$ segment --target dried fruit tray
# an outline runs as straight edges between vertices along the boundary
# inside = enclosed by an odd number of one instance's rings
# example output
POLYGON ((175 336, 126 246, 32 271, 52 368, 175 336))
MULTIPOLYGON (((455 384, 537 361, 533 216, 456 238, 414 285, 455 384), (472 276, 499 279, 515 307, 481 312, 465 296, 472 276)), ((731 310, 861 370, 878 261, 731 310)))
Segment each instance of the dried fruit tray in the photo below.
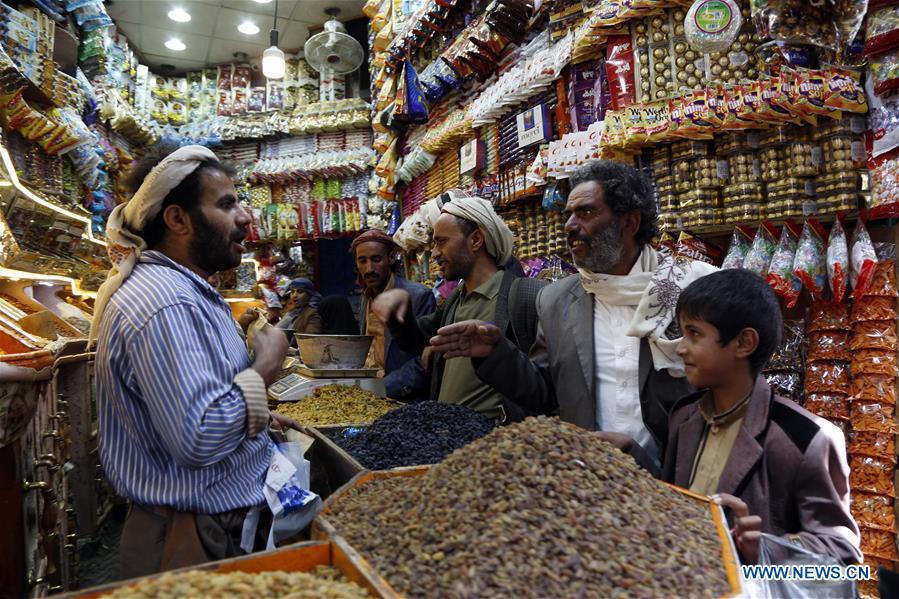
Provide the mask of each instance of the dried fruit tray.
MULTIPOLYGON (((302 572, 310 571, 319 566, 331 566, 339 570, 347 580, 354 582, 366 589, 373 597, 393 599, 399 597, 380 578, 358 568, 356 563, 338 543, 313 541, 293 545, 272 551, 253 554, 209 563, 175 571, 179 572, 199 569, 217 572, 237 572, 258 573, 271 571, 302 572)), ((112 592, 121 587, 161 576, 157 574, 152 576, 137 578, 61 595, 62 598, 94 599, 112 592)))
MULTIPOLYGON (((370 563, 351 547, 349 543, 338 534, 334 526, 328 519, 328 512, 331 506, 352 488, 363 485, 369 481, 402 476, 410 477, 422 475, 428 471, 429 466, 420 466, 416 467, 400 468, 387 471, 366 471, 359 474, 330 496, 324 503, 322 509, 312 524, 312 538, 318 540, 330 540, 343 549, 350 560, 354 561, 357 568, 378 578, 381 584, 395 596, 399 596, 386 580, 380 578, 370 563)), ((707 497, 670 484, 666 485, 690 498, 708 505, 709 511, 716 528, 721 546, 722 566, 725 570, 731 587, 731 594, 724 597, 741 597, 743 593, 739 571, 739 561, 722 508, 707 497)))

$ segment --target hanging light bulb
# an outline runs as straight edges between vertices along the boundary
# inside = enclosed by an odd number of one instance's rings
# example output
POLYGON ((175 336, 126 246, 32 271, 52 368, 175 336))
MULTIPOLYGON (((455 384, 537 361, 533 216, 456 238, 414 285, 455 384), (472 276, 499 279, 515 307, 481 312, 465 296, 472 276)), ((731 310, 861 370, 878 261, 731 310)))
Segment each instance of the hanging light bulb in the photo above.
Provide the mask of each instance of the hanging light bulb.
POLYGON ((282 79, 285 75, 286 65, 284 52, 278 47, 277 10, 278 4, 276 0, 275 4, 273 28, 270 33, 270 40, 271 46, 264 51, 262 59, 262 67, 263 75, 268 79, 282 79))

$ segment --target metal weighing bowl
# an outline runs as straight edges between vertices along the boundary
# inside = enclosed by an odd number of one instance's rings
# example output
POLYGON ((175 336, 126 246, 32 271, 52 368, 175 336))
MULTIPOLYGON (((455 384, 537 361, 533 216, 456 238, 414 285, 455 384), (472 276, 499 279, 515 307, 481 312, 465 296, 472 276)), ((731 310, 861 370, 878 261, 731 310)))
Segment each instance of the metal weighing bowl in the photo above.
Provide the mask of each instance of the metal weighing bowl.
POLYGON ((373 338, 369 335, 329 335, 297 334, 295 337, 301 359, 306 366, 312 369, 334 370, 363 369, 373 338))

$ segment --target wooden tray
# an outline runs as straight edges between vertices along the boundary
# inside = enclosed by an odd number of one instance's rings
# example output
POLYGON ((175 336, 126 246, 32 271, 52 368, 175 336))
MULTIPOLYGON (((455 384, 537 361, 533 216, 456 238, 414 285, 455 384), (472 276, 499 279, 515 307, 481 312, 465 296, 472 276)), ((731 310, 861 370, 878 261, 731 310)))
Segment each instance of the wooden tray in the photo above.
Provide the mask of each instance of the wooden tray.
MULTIPOLYGON (((427 472, 430 466, 399 468, 387 471, 365 471, 356 476, 340 489, 334 493, 325 501, 321 510, 313 522, 311 533, 312 538, 316 540, 329 540, 342 546, 350 557, 355 560, 358 567, 376 573, 370 564, 340 536, 328 518, 328 513, 335 502, 352 488, 363 485, 371 481, 402 476, 420 476, 427 472)), ((706 497, 668 483, 664 483, 672 489, 707 505, 716 528, 721 545, 721 558, 732 592, 721 599, 741 597, 743 593, 739 569, 739 561, 722 508, 706 497)), ((395 592, 386 580, 381 581, 393 592, 395 592)))
POLYGON ((378 368, 344 369, 313 369, 300 363, 294 369, 296 373, 307 378, 318 379, 322 378, 326 379, 337 378, 377 378, 378 368))
MULTIPOLYGON (((315 439, 314 443, 306 454, 307 459, 322 466, 327 480, 328 493, 318 493, 325 499, 338 490, 357 475, 366 470, 363 466, 319 429, 307 427, 307 433, 315 439)), ((326 430, 331 429, 341 430, 346 427, 321 427, 326 430)))
MULTIPOLYGON (((237 572, 259 573, 269 571, 306 572, 322 565, 332 566, 339 570, 347 580, 354 582, 367 590, 375 598, 384 598, 397 599, 398 595, 378 577, 371 572, 362 570, 348 555, 342 546, 337 543, 310 541, 275 550, 270 552, 262 552, 173 571, 182 572, 193 570, 207 570, 217 572, 237 572)), ((158 574, 95 587, 59 596, 65 598, 94 599, 110 593, 119 588, 149 579, 157 578, 163 574, 158 574)))

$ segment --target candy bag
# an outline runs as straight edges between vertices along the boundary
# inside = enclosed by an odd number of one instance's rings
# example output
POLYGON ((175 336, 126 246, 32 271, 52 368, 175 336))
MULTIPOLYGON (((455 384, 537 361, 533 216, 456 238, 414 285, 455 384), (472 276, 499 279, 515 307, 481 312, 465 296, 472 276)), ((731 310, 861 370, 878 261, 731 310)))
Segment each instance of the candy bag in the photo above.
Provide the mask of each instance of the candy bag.
POLYGON ((877 256, 864 222, 859 218, 854 231, 850 259, 850 281, 853 288, 851 297, 855 298, 864 296, 869 288, 877 262, 877 256))
POLYGON ((899 6, 889 6, 869 11, 864 47, 865 56, 874 56, 899 47, 899 6))
POLYGON ((849 265, 849 257, 847 241, 841 221, 837 219, 831 230, 828 244, 826 261, 828 278, 834 301, 840 303, 845 295, 849 265))
POLYGON ((797 251, 798 239, 794 224, 787 222, 782 231, 779 243, 772 257, 766 279, 776 293, 785 299, 788 307, 793 307, 798 300, 801 284, 799 290, 794 284, 794 263, 797 251))
POLYGON ((824 244, 821 225, 816 219, 810 219, 804 225, 793 263, 793 273, 809 291, 813 299, 820 299, 827 281, 827 269, 824 244))
POLYGON ((737 226, 734 231, 731 243, 721 267, 723 269, 742 268, 745 259, 751 247, 751 237, 748 230, 744 227, 737 226))
POLYGON ((636 89, 634 77, 634 56, 632 40, 630 36, 613 36, 608 39, 606 50, 605 66, 611 95, 611 105, 613 110, 622 110, 636 101, 636 89))
POLYGON ((687 41, 693 49, 700 53, 710 53, 724 51, 728 49, 736 39, 743 22, 740 7, 735 0, 698 0, 692 4, 684 20, 684 31, 687 41))
POLYGON ((757 231, 751 247, 743 261, 742 268, 746 269, 762 277, 766 277, 768 272, 771 261, 776 248, 776 232, 771 222, 765 221, 757 231))

